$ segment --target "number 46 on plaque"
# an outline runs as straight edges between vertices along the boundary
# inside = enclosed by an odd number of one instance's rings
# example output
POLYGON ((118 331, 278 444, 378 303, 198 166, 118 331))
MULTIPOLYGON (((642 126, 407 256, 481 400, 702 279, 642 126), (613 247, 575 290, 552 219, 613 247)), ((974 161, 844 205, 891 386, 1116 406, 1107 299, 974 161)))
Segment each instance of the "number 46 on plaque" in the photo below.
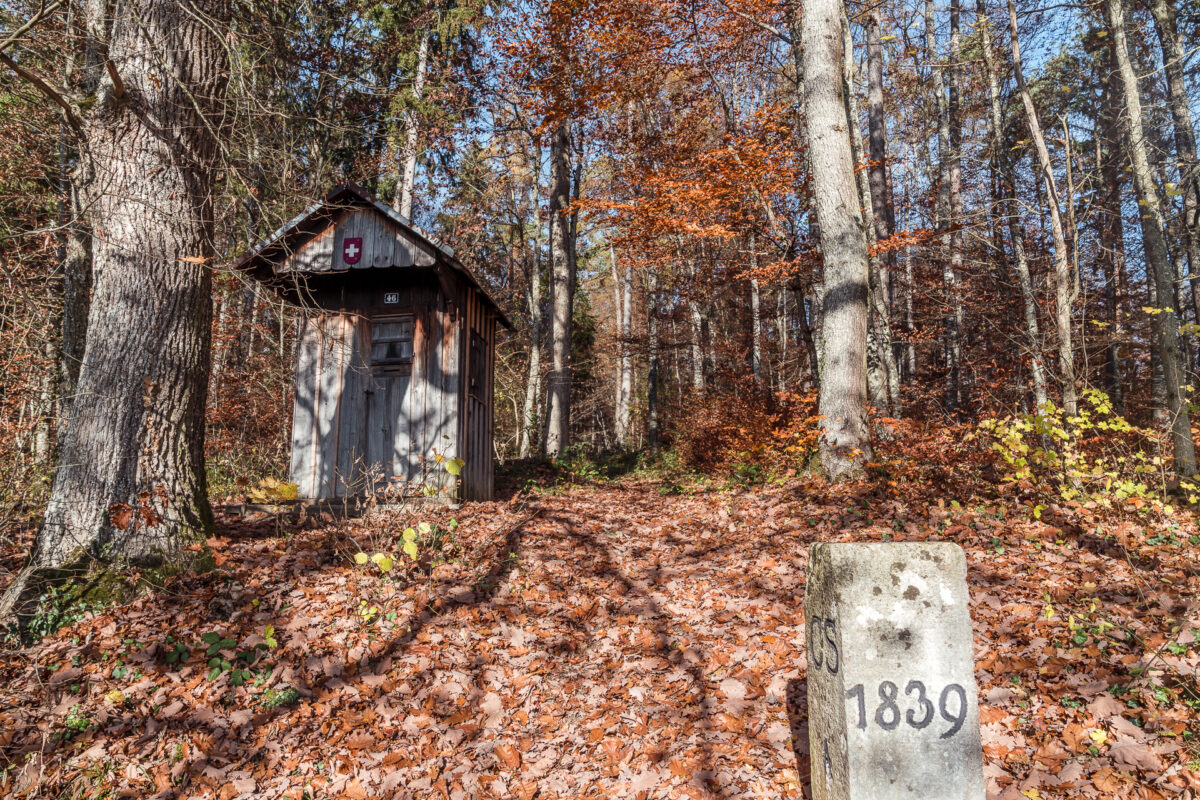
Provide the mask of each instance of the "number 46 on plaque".
POLYGON ((810 556, 805 598, 808 704, 813 800, 984 800, 976 683, 974 679, 965 558, 957 544, 935 543, 815 544, 810 556))

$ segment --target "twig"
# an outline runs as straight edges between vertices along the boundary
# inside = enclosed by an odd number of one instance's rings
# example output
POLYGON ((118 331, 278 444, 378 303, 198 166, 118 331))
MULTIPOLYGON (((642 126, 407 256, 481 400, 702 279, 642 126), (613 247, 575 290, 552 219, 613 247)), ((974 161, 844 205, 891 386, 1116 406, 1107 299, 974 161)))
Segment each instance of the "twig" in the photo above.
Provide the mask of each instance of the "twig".
POLYGON ((55 0, 51 4, 45 5, 24 24, 17 29, 0 43, 0 53, 26 33, 34 27, 53 11, 61 4, 62 0, 55 0))
POLYGON ((62 108, 67 123, 78 136, 83 137, 82 125, 74 109, 61 93, 36 75, 23 67, 7 55, 0 51, 0 62, 6 65, 51 100, 62 108))

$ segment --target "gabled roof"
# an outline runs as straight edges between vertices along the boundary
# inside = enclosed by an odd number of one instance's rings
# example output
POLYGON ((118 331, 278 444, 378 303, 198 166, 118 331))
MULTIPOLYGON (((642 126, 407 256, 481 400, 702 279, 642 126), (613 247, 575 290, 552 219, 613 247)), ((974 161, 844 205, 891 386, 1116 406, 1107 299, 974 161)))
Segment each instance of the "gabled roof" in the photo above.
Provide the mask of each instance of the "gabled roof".
POLYGON ((355 207, 368 207, 380 214, 409 237, 432 253, 436 263, 444 264, 456 272, 483 297, 486 303, 496 312, 501 323, 511 329, 512 324, 499 306, 466 266, 455 255, 452 249, 352 181, 336 186, 258 244, 236 259, 232 268, 252 275, 263 282, 274 282, 288 258, 316 235, 335 223, 340 213, 355 207))

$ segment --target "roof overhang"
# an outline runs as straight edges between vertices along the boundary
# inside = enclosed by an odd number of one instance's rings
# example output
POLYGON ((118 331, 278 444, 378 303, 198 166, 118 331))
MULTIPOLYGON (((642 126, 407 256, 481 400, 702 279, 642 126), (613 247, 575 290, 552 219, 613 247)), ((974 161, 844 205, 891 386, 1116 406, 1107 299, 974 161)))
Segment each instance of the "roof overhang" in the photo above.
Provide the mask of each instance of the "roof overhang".
POLYGON ((452 249, 353 182, 348 182, 337 186, 234 261, 233 268, 277 289, 282 289, 285 276, 294 280, 302 274, 321 275, 341 274, 337 272, 320 272, 302 273, 281 271, 289 257, 315 236, 337 221, 346 210, 361 207, 372 208, 411 238, 432 251, 438 266, 443 265, 456 273, 479 293, 505 327, 512 329, 513 325, 504 312, 471 272, 455 255, 452 249))

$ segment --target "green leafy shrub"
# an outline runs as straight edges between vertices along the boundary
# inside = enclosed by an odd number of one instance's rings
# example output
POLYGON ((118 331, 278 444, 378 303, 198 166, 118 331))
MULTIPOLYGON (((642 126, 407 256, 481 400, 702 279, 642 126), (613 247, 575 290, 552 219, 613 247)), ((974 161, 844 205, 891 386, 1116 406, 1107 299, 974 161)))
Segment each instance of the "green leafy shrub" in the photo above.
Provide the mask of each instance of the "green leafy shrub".
POLYGON ((78 598, 77 593, 52 586, 39 596, 36 610, 28 626, 27 635, 33 638, 41 638, 51 634, 63 627, 71 626, 82 619, 87 612, 101 610, 103 604, 89 603, 78 598))

